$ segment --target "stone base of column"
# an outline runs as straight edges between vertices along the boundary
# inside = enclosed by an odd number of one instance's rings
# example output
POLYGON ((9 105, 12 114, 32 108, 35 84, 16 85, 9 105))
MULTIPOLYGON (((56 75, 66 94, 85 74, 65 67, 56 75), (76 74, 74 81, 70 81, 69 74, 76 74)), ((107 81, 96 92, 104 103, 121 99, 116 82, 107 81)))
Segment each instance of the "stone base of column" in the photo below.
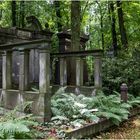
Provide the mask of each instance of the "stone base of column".
POLYGON ((1 94, 2 98, 2 103, 4 108, 9 109, 14 109, 18 104, 18 93, 14 92, 15 91, 2 90, 1 94))
POLYGON ((51 120, 52 113, 51 110, 51 101, 46 101, 44 96, 42 95, 40 95, 38 99, 36 104, 35 113, 38 117, 37 116, 37 120, 39 120, 39 122, 43 122, 41 123, 46 122, 47 122, 51 120))

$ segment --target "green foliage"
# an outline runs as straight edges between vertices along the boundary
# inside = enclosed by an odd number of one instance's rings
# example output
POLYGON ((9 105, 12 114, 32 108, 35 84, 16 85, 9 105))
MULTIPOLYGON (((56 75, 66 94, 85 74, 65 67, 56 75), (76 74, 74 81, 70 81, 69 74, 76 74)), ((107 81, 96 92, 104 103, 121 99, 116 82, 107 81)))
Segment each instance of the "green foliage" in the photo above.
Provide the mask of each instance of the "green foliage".
POLYGON ((120 95, 116 92, 115 91, 113 95, 106 96, 103 92, 100 91, 99 90, 97 95, 93 97, 85 97, 85 96, 80 94, 80 95, 77 96, 71 93, 65 93, 63 88, 61 88, 52 98, 52 110, 54 117, 51 119, 54 120, 58 119, 56 120, 73 121, 79 119, 85 120, 89 120, 97 123, 100 117, 105 117, 108 119, 112 120, 113 123, 117 125, 119 125, 119 123, 126 119, 128 119, 129 109, 133 106, 140 105, 140 99, 139 97, 135 98, 133 95, 129 95, 129 99, 128 103, 123 103, 120 99, 120 95))
MULTIPOLYGON (((88 109, 86 104, 83 103, 84 96, 83 95, 81 99, 81 95, 77 96, 71 93, 67 94, 68 93, 65 93, 63 89, 60 89, 52 98, 51 102, 52 104, 52 111, 54 116, 64 116, 64 118, 67 118, 72 120, 80 118, 89 119, 91 121, 97 121, 100 119, 92 113, 92 110, 88 109)), ((87 98, 86 96, 85 98, 87 98)))
MULTIPOLYGON (((94 108, 94 107, 98 108, 99 111, 95 113, 98 117, 105 117, 112 120, 113 122, 114 123, 118 125, 121 121, 128 118, 129 111, 127 110, 132 106, 126 103, 121 103, 120 97, 117 95, 113 95, 107 96, 102 93, 101 95, 101 93, 96 96, 97 97, 92 98, 92 100, 88 103, 90 107, 90 108, 94 108)), ((87 100, 86 102, 88 102, 87 100)))
POLYGON ((31 136, 29 134, 30 130, 29 129, 26 125, 22 123, 22 121, 17 122, 15 121, 9 121, 5 122, 1 122, 0 125, 0 138, 4 139, 19 138, 31 138, 31 136))
MULTIPOLYGON (((104 47, 105 50, 111 47, 112 46, 111 25, 111 19, 109 9, 109 1, 92 1, 89 0, 85 1, 81 1, 81 31, 83 31, 87 30, 88 34, 90 34, 90 40, 88 46, 87 44, 87 49, 100 48, 104 47), (102 34, 104 38, 104 46, 102 46, 102 34), (101 27, 101 19, 103 24, 101 27)), ((61 23, 63 27, 70 28, 71 23, 70 10, 70 6, 71 2, 69 1, 60 0, 60 4, 59 8, 61 17, 60 18, 56 16, 56 11, 55 7, 54 2, 49 0, 45 1, 41 1, 36 0, 32 1, 24 1, 24 8, 20 5, 20 1, 16 1, 17 6, 16 10, 17 16, 16 14, 17 25, 18 27, 22 26, 20 25, 21 15, 21 9, 23 8, 24 10, 24 16, 26 17, 32 15, 36 16, 38 18, 44 28, 45 23, 48 22, 49 26, 54 32, 58 31, 57 26, 57 22, 61 23)), ((139 1, 123 1, 122 4, 123 11, 124 15, 125 27, 126 29, 129 46, 131 48, 138 46, 140 44, 139 37, 140 23, 139 25, 140 19, 139 15, 140 11, 139 1)), ((11 1, 10 1, 2 0, 4 1, 0 1, 0 26, 5 27, 10 27, 11 25, 11 1)), ((121 48, 121 41, 120 37, 118 19, 116 2, 114 0, 114 13, 116 21, 115 24, 116 24, 116 28, 117 38, 119 48, 121 48)))
POLYGON ((140 79, 139 68, 140 64, 139 57, 140 59, 140 54, 137 53, 137 56, 136 53, 138 50, 137 50, 132 53, 135 55, 123 58, 105 58, 103 61, 103 84, 104 90, 105 92, 110 94, 114 91, 120 91, 120 86, 122 83, 126 83, 128 85, 128 89, 129 93, 136 95, 140 94, 139 93, 140 85, 140 79))
POLYGON ((138 106, 139 108, 140 104, 140 97, 134 97, 133 95, 129 94, 128 97, 128 103, 133 106, 138 106))
MULTIPOLYGON (((1 116, 0 121, 0 138, 3 139, 24 139, 31 138, 35 137, 35 135, 30 128, 32 126, 34 126, 38 124, 39 123, 35 122, 31 114, 25 115, 25 114, 21 116, 20 117, 18 113, 17 115, 17 113, 19 106, 18 106, 13 110, 8 112, 3 116, 1 116)), ((27 107, 25 106, 29 105, 29 103, 25 103, 24 107, 27 107)))

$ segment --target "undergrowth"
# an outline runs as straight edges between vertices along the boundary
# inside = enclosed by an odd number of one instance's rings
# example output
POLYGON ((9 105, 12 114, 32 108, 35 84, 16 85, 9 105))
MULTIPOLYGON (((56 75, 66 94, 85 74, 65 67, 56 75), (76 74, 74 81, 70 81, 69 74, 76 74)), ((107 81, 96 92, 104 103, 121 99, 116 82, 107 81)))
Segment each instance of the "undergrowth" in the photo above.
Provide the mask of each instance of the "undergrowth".
POLYGON ((61 88, 52 98, 51 102, 52 104, 52 108, 53 116, 55 116, 51 119, 53 120, 57 119, 64 120, 62 119, 69 120, 73 121, 78 119, 80 124, 81 120, 86 120, 92 122, 98 122, 99 120, 99 118, 104 117, 111 120, 114 124, 119 125, 119 123, 126 119, 128 119, 129 111, 130 108, 132 108, 132 106, 139 106, 140 104, 140 97, 137 97, 137 98, 132 95, 129 95, 129 99, 127 103, 125 103, 121 101, 119 93, 115 92, 114 93, 114 94, 107 96, 101 91, 98 92, 96 96, 88 97, 85 96, 81 94, 77 96, 75 94, 71 93, 66 93, 64 92, 65 88, 61 88))
MULTIPOLYGON (((98 123, 101 119, 102 118, 106 118, 110 120, 115 124, 118 125, 124 120, 128 119, 129 111, 132 107, 136 106, 140 106, 140 97, 133 97, 135 96, 129 94, 128 97, 128 102, 126 103, 122 102, 120 98, 120 94, 117 92, 113 92, 113 94, 108 96, 105 95, 102 91, 98 91, 96 95, 96 96, 87 97, 81 94, 80 95, 76 95, 72 93, 65 93, 65 88, 60 88, 53 96, 51 100, 51 105, 53 116, 50 122, 46 122, 46 126, 44 127, 44 131, 40 132, 37 131, 36 128, 42 130, 43 126, 34 121, 34 119, 31 114, 19 116, 18 117, 16 111, 20 109, 17 106, 14 110, 7 113, 3 116, 0 119, 0 139, 28 139, 39 138, 37 137, 43 138, 47 136, 47 139, 51 136, 58 138, 66 138, 66 132, 72 131, 73 129, 82 127, 88 124, 93 123, 98 123)), ((25 107, 28 105, 26 103, 25 107)))
MULTIPOLYGON (((0 139, 27 139, 31 138, 36 137, 33 129, 31 129, 31 126, 34 126, 38 124, 39 123, 35 122, 33 117, 32 114, 28 114, 28 115, 25 114, 21 116, 19 112, 18 114, 17 111, 18 111, 20 107, 18 105, 14 110, 7 112, 5 115, 0 117, 0 139)), ((23 106, 25 107, 30 104, 26 102, 23 106)))

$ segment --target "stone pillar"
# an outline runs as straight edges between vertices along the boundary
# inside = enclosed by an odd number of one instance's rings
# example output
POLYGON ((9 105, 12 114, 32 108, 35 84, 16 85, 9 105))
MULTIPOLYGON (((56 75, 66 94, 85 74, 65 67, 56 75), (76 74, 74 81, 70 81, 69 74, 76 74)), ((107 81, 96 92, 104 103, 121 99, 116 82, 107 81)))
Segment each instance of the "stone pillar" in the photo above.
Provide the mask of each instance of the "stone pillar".
POLYGON ((80 60, 81 61, 80 64, 80 85, 83 86, 83 82, 84 78, 83 76, 85 75, 83 75, 84 69, 84 58, 82 56, 80 60))
POLYGON ((64 60, 64 85, 67 85, 67 62, 65 57, 64 60))
POLYGON ((81 62, 79 57, 77 57, 76 60, 76 86, 80 86, 81 84, 81 70, 80 67, 81 69, 80 65, 81 67, 81 62))
POLYGON ((50 83, 51 85, 54 84, 53 81, 54 80, 53 73, 53 58, 51 56, 50 61, 50 83))
POLYGON ((123 83, 120 88, 121 90, 121 99, 123 102, 127 102, 128 96, 128 88, 126 83, 123 83))
POLYGON ((77 86, 75 90, 75 91, 78 95, 80 92, 79 86, 82 86, 83 84, 83 59, 82 59, 79 57, 77 57, 76 60, 76 86, 77 86))
POLYGON ((4 105, 4 108, 9 108, 8 103, 9 105, 9 93, 8 95, 7 90, 12 88, 12 52, 10 51, 4 51, 2 55, 2 87, 1 98, 2 98, 0 102, 2 103, 0 103, 3 107, 4 105))
POLYGON ((21 51, 20 52, 20 59, 19 57, 20 61, 19 74, 19 90, 22 91, 28 90, 29 86, 29 51, 27 50, 23 50, 21 51))
POLYGON ((60 85, 63 86, 67 85, 67 69, 66 58, 62 57, 60 59, 60 85))
POLYGON ((96 54, 94 61, 94 82, 95 88, 101 88, 102 86, 102 56, 100 54, 96 54))
POLYGON ((12 52, 10 51, 4 51, 4 53, 2 55, 2 89, 4 90, 13 88, 12 87, 12 52))
POLYGON ((76 86, 83 86, 83 58, 81 57, 77 57, 76 60, 76 86))
POLYGON ((49 45, 44 43, 42 47, 40 48, 39 53, 39 92, 40 96, 39 94, 38 107, 37 105, 38 109, 38 115, 40 115, 41 119, 40 121, 45 122, 50 120, 51 118, 51 100, 50 83, 50 55, 49 46, 46 45, 49 45), (43 116, 43 120, 42 118, 43 116))

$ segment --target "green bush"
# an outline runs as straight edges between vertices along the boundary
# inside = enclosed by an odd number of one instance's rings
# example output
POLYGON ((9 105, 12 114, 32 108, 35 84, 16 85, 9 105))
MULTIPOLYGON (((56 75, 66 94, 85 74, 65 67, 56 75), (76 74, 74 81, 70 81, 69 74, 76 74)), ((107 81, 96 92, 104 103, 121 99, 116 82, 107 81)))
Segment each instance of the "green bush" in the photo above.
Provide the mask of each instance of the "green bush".
POLYGON ((137 95, 139 95, 140 83, 140 60, 139 62, 140 54, 135 52, 134 52, 132 57, 118 58, 104 58, 103 61, 103 89, 105 93, 109 93, 110 95, 113 91, 117 91, 120 92, 120 86, 122 83, 126 83, 128 85, 128 89, 129 93, 130 93, 136 96, 137 95))

